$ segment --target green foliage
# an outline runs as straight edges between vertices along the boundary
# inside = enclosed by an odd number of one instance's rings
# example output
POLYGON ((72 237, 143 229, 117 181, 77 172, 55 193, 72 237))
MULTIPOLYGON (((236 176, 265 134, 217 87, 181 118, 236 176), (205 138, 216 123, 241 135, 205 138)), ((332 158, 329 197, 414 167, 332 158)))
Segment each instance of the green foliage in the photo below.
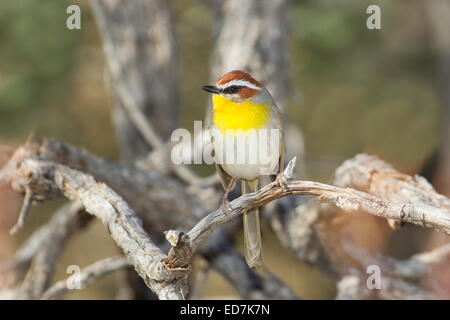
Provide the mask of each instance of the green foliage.
POLYGON ((57 0, 36 1, 32 0, 5 0, 0 3, 0 45, 2 49, 0 53, 0 71, 2 75, 0 79, 0 134, 12 136, 29 130, 31 123, 39 113, 43 111, 49 103, 53 103, 64 97, 67 92, 67 82, 70 76, 70 67, 73 60, 73 52, 80 35, 79 31, 71 31, 66 28, 66 2, 57 0))

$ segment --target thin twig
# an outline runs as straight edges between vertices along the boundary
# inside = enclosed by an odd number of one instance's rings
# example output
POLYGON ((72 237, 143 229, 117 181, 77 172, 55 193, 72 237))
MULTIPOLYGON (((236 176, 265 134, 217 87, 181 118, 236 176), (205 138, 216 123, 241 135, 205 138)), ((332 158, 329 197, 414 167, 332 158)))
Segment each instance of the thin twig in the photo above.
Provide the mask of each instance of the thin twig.
POLYGON ((149 287, 162 298, 185 298, 186 278, 190 270, 190 261, 197 248, 211 233, 219 225, 226 222, 242 213, 264 205, 274 200, 285 196, 302 194, 318 196, 321 201, 332 203, 346 211, 352 211, 361 209, 378 216, 434 228, 449 233, 450 214, 446 208, 439 207, 439 203, 446 203, 445 198, 438 202, 429 204, 388 201, 354 189, 337 187, 310 181, 296 181, 290 180, 293 163, 288 164, 281 181, 269 184, 257 192, 245 195, 231 202, 229 210, 226 215, 218 209, 205 217, 188 232, 184 234, 178 231, 169 231, 166 235, 173 247, 167 256, 148 239, 132 209, 114 191, 104 184, 98 183, 88 174, 51 162, 27 158, 27 152, 20 149, 13 160, 21 160, 6 166, 13 189, 22 192, 28 187, 32 189, 40 199, 49 199, 63 194, 70 199, 78 199, 88 211, 102 220, 112 236, 127 254, 138 272, 144 279, 149 287))
MULTIPOLYGON (((107 161, 67 144, 51 139, 43 140, 18 148, 11 159, 0 171, 3 181, 18 191, 24 192, 22 187, 34 182, 28 179, 28 173, 22 166, 27 160, 39 160, 47 164, 61 164, 67 167, 75 168, 93 176, 97 180, 105 183, 120 194, 127 203, 131 203, 146 225, 151 226, 156 235, 174 226, 187 231, 209 212, 184 185, 170 176, 156 172, 146 172, 133 166, 107 161)), ((296 299, 297 297, 284 282, 282 286, 260 276, 248 267, 242 255, 234 246, 223 230, 217 230, 200 246, 198 253, 208 260, 212 268, 229 281, 239 295, 245 299, 296 299)), ((42 180, 31 186, 43 200, 52 199, 63 195, 58 187, 53 183, 46 183, 46 176, 41 176, 42 180)), ((31 257, 29 245, 26 250, 26 259, 31 257)), ((53 177, 51 170, 47 176, 53 177)), ((32 169, 39 171, 39 167, 32 169)))
POLYGON ((281 177, 281 183, 274 182, 253 193, 245 195, 231 202, 227 214, 219 208, 202 219, 186 234, 178 231, 169 231, 165 234, 173 247, 169 253, 169 260, 174 266, 189 263, 191 258, 199 244, 215 229, 220 225, 227 222, 243 213, 264 205, 276 199, 290 195, 310 195, 317 196, 320 201, 334 204, 345 211, 352 212, 360 209, 377 216, 414 224, 425 227, 430 227, 450 235, 450 212, 441 208, 423 204, 397 203, 384 200, 360 191, 348 188, 342 188, 311 181, 294 181, 289 179, 292 175, 292 171, 295 158, 288 165, 284 173, 281 177))
POLYGON ((79 286, 79 289, 83 289, 94 283, 98 280, 111 273, 124 268, 132 266, 125 256, 117 256, 100 260, 82 269, 81 272, 56 283, 43 293, 41 299, 57 299, 68 293, 71 290, 77 289, 78 288, 69 288, 68 283, 77 281, 79 286))
POLYGON ((75 232, 87 225, 94 218, 86 213, 80 203, 76 202, 68 202, 57 210, 50 221, 47 225, 47 232, 44 238, 41 239, 40 244, 33 257, 33 261, 25 279, 20 286, 17 293, 17 298, 24 299, 33 299, 37 298, 47 289, 51 282, 53 275, 56 262, 58 258, 65 248, 66 243, 69 237, 75 232))
POLYGON ((28 213, 31 205, 33 201, 33 192, 30 188, 26 188, 25 191, 25 195, 23 203, 21 210, 19 214, 18 220, 17 222, 10 231, 10 235, 13 235, 23 228, 28 213))
POLYGON ((58 258, 65 248, 65 244, 70 236, 84 227, 93 220, 93 216, 86 214, 78 203, 66 203, 57 210, 49 221, 34 232, 17 251, 13 258, 5 263, 0 264, 0 277, 4 277, 13 274, 15 288, 13 296, 17 299, 29 299, 38 298, 50 283, 54 270, 54 266, 58 258))
POLYGON ((87 212, 97 217, 102 221, 112 237, 127 255, 136 270, 150 288, 157 294, 160 299, 184 299, 187 289, 187 277, 190 271, 190 266, 186 268, 172 268, 166 264, 167 255, 152 243, 142 226, 142 222, 135 213, 121 197, 104 183, 98 183, 88 174, 54 163, 32 159, 26 159, 20 163, 15 173, 16 179, 12 185, 16 192, 32 186, 42 199, 48 199, 63 194, 71 200, 78 200, 83 206, 87 212))
MULTIPOLYGON (((134 95, 133 95, 128 83, 122 75, 122 70, 117 59, 115 59, 108 54, 110 50, 106 50, 108 69, 115 85, 115 89, 122 103, 119 104, 131 122, 147 143, 152 149, 159 149, 168 147, 151 125, 146 116, 138 106, 138 102, 134 95)), ((214 183, 218 182, 217 179, 213 179, 209 177, 204 180, 187 167, 183 165, 171 165, 170 167, 172 172, 182 181, 190 185, 204 186, 208 183, 214 183)), ((104 13, 99 2, 93 1, 93 7, 99 23, 103 29, 106 28, 104 13)), ((108 41, 105 45, 112 45, 108 41)))
POLYGON ((432 275, 434 270, 439 270, 439 265, 443 267, 447 265, 450 261, 450 244, 446 244, 427 252, 423 252, 412 256, 404 260, 400 260, 380 254, 371 253, 359 246, 351 242, 344 242, 344 248, 346 252, 352 260, 361 265, 360 270, 353 267, 351 272, 344 276, 338 285, 339 291, 337 299, 361 299, 370 297, 374 298, 379 297, 387 299, 432 299, 438 297, 448 297, 449 290, 445 286, 445 284, 438 281, 431 285, 427 284, 426 277, 432 275), (369 290, 365 285, 367 278, 367 273, 366 271, 369 266, 377 266, 382 272, 380 279, 380 287, 376 291, 369 290))

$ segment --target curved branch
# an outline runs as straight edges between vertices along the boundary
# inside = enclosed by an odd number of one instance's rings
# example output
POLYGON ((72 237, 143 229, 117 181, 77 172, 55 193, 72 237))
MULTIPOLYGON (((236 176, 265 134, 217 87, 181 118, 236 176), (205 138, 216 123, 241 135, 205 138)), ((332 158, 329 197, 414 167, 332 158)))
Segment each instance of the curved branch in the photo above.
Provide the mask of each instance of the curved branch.
MULTIPOLYGON (((102 181, 122 196, 127 203, 132 204, 133 208, 142 219, 147 227, 152 226, 152 231, 159 235, 164 230, 175 227, 184 230, 188 230, 207 214, 207 207, 212 207, 214 191, 209 189, 202 190, 201 197, 207 198, 207 204, 200 203, 195 199, 199 194, 192 193, 189 188, 169 176, 155 171, 147 172, 129 165, 110 162, 78 149, 74 146, 51 139, 45 139, 38 142, 28 143, 16 150, 13 156, 0 171, 0 180, 11 185, 16 184, 17 177, 16 172, 18 166, 27 159, 37 159, 48 162, 60 164, 90 174, 98 181, 102 181), (169 201, 176 198, 178 201, 169 201)), ((231 283, 241 297, 248 299, 293 299, 297 298, 287 286, 274 283, 271 279, 264 278, 248 267, 242 255, 234 246, 222 230, 216 230, 199 249, 199 253, 209 261, 212 267, 231 283)), ((48 198, 51 198, 50 193, 59 196, 58 192, 52 192, 49 186, 48 198)))
POLYGON ((187 289, 186 280, 190 270, 190 261, 199 246, 215 228, 245 212, 264 205, 274 200, 290 195, 316 195, 320 201, 332 203, 346 211, 354 211, 360 209, 377 216, 434 228, 450 234, 450 212, 445 208, 424 203, 399 202, 384 200, 360 191, 348 188, 341 188, 311 181, 295 181, 291 180, 295 160, 290 161, 281 179, 264 187, 256 193, 247 194, 231 202, 229 211, 225 214, 220 210, 216 210, 199 221, 189 232, 169 231, 165 235, 173 247, 167 256, 149 240, 143 229, 140 221, 126 202, 105 184, 98 183, 88 174, 51 162, 29 158, 24 150, 19 150, 15 156, 21 161, 12 161, 2 170, 3 177, 9 177, 13 189, 22 192, 28 187, 32 189, 38 201, 53 198, 63 194, 70 199, 79 201, 87 211, 101 219, 115 240, 127 254, 138 272, 150 288, 158 294, 160 298, 184 298, 187 289))
POLYGON ((28 188, 26 189, 25 190, 25 195, 22 207, 20 211, 17 223, 16 223, 10 231, 10 235, 12 235, 16 234, 19 230, 23 228, 28 212, 33 201, 33 192, 28 188))
POLYGON ((47 229, 44 237, 39 239, 35 239, 39 244, 36 251, 32 257, 33 259, 31 266, 24 280, 17 291, 19 299, 30 299, 38 298, 49 286, 53 277, 55 265, 58 258, 66 247, 67 241, 72 234, 86 226, 91 221, 93 217, 85 213, 81 205, 77 202, 69 202, 57 210, 48 224, 43 227, 47 229))
POLYGON ((20 192, 27 188, 31 188, 38 198, 43 199, 53 198, 63 194, 69 199, 79 201, 87 212, 101 219, 108 231, 119 246, 127 255, 136 270, 150 288, 157 294, 160 299, 184 299, 187 288, 186 280, 191 268, 171 268, 166 262, 167 256, 157 246, 152 243, 143 228, 141 221, 134 212, 122 198, 104 183, 98 183, 89 175, 62 165, 31 159, 25 159, 17 165, 15 172, 9 172, 13 189, 20 192))
MULTIPOLYGON (((118 256, 100 260, 82 269, 80 274, 77 275, 79 278, 81 288, 85 288, 101 278, 115 271, 131 266, 130 262, 123 256, 118 256)), ((51 287, 43 293, 41 299, 57 299, 67 293, 71 289, 67 287, 67 282, 70 278, 60 281, 56 283, 51 287)), ((73 277, 74 275, 70 276, 73 277)))
POLYGON ((290 179, 295 162, 295 158, 289 162, 280 183, 274 182, 253 193, 247 194, 231 202, 227 214, 220 209, 211 213, 198 222, 190 231, 185 234, 181 232, 171 230, 166 233, 166 237, 173 247, 169 254, 169 259, 173 264, 182 266, 189 262, 197 247, 214 229, 243 213, 265 205, 274 200, 290 195, 308 195, 317 196, 320 201, 333 204, 345 211, 351 212, 361 209, 371 214, 388 219, 415 224, 420 226, 433 228, 450 235, 450 212, 447 208, 435 207, 421 203, 401 202, 397 203, 388 201, 351 188, 342 188, 311 181, 294 181, 290 179))

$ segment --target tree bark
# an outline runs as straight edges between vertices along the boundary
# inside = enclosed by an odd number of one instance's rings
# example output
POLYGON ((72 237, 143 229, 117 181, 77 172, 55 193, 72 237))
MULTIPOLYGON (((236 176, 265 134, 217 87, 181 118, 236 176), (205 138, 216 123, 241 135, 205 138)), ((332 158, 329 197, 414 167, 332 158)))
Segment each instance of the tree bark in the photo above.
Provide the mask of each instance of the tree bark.
POLYGON ((215 27, 215 47, 211 63, 211 73, 213 79, 217 79, 225 73, 235 69, 242 69, 250 72, 253 76, 264 84, 282 110, 286 109, 286 100, 290 87, 288 67, 289 63, 288 32, 289 28, 288 9, 288 0, 259 1, 255 0, 244 1, 236 0, 214 1, 215 27))
POLYGON ((123 160, 135 160, 140 157, 147 155, 151 149, 127 117, 122 106, 129 98, 140 109, 161 137, 166 140, 178 123, 178 113, 179 109, 177 80, 177 53, 172 20, 171 1, 159 0, 136 0, 132 1, 120 0, 113 1, 105 0, 91 0, 102 39, 111 81, 111 87, 113 94, 113 118, 123 160))
POLYGON ((450 195, 450 38, 448 34, 450 29, 450 2, 443 0, 436 0, 432 1, 427 1, 425 5, 428 13, 428 21, 432 47, 437 55, 438 62, 437 65, 437 72, 441 81, 441 87, 444 106, 442 121, 442 131, 440 144, 437 156, 437 164, 434 171, 433 181, 438 191, 448 196, 450 195))

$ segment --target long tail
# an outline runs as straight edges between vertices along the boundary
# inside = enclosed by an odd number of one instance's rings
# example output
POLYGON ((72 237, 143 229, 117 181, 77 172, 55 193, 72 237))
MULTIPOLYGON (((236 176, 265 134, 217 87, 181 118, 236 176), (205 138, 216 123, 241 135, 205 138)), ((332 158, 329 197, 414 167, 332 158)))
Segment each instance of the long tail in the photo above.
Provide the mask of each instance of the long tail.
MULTIPOLYGON (((259 210, 257 209, 243 214, 244 243, 245 249, 245 257, 246 261, 250 268, 256 268, 262 266, 261 243, 261 237, 259 215, 259 210)), ((251 191, 254 192, 258 190, 258 179, 255 180, 248 183, 251 191)), ((241 180, 241 186, 242 194, 246 194, 246 182, 243 180, 241 180)))

